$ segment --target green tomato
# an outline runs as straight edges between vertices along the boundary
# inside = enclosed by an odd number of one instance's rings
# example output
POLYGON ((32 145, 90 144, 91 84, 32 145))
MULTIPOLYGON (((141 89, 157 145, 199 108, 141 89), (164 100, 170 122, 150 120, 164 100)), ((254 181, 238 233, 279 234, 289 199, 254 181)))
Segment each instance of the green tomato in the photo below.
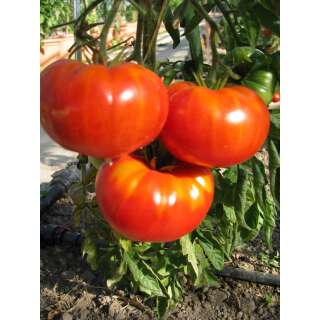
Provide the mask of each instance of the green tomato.
POLYGON ((242 82, 242 84, 254 90, 261 98, 264 102, 264 103, 268 105, 272 100, 273 93, 275 86, 276 83, 275 78, 272 72, 263 70, 258 70, 248 75, 242 82))

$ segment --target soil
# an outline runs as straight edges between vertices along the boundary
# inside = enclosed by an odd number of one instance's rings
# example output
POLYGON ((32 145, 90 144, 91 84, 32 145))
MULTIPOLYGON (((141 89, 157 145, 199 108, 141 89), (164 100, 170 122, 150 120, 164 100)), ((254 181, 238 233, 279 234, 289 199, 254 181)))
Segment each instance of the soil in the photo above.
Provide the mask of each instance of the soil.
MULTIPOLYGON (((156 319, 152 312, 148 301, 144 301, 144 296, 137 294, 125 294, 122 290, 111 291, 107 289, 100 276, 92 272, 81 256, 79 248, 62 245, 57 246, 49 246, 41 248, 40 272, 41 280, 40 288, 41 294, 41 301, 40 305, 41 319, 56 320, 89 319, 114 319, 118 320, 131 319, 156 319)), ((245 320, 264 319, 280 319, 280 288, 268 286, 242 281, 220 278, 220 288, 207 287, 196 290, 191 287, 186 294, 183 300, 169 316, 170 320, 180 319, 191 320, 241 319, 245 320)), ((276 263, 266 259, 266 249, 261 238, 257 238, 247 246, 234 253, 231 265, 251 270, 275 273, 279 274, 279 267, 276 263)), ((71 220, 73 205, 70 199, 67 197, 60 200, 46 213, 41 218, 41 223, 50 223, 71 226, 71 220)), ((274 252, 279 252, 279 219, 273 237, 274 252)))

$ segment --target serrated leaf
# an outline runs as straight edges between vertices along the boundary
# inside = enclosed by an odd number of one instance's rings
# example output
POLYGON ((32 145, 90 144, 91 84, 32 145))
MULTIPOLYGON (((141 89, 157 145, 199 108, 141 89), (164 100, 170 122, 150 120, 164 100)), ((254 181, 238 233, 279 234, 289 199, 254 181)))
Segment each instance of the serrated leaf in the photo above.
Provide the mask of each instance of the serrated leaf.
POLYGON ((219 249, 213 247, 210 243, 203 241, 199 240, 199 242, 205 254, 210 262, 214 268, 218 270, 222 270, 224 266, 224 256, 223 252, 219 249))
POLYGON ((257 42, 259 35, 260 30, 260 26, 256 16, 250 7, 250 3, 248 1, 244 0, 245 1, 240 1, 238 7, 240 11, 245 28, 246 34, 248 41, 249 45, 252 47, 256 47, 257 42))
POLYGON ((129 254, 125 252, 124 254, 124 258, 135 281, 138 285, 140 290, 145 293, 152 296, 165 296, 156 277, 142 264, 138 265, 138 262, 129 254))
POLYGON ((97 248, 94 242, 88 233, 85 237, 83 244, 82 251, 82 255, 85 256, 86 256, 86 260, 87 262, 94 271, 98 269, 97 256, 97 248))
POLYGON ((247 194, 248 189, 250 186, 249 176, 247 170, 246 170, 240 166, 238 168, 238 176, 236 190, 235 195, 234 206, 238 222, 241 226, 245 228, 250 230, 250 228, 246 223, 244 217, 245 212, 246 208, 247 194))
POLYGON ((269 136, 273 139, 280 140, 280 109, 270 110, 270 129, 269 136))
POLYGON ((266 196, 265 191, 265 186, 267 182, 267 180, 265 172, 263 163, 258 159, 255 157, 251 160, 253 172, 253 178, 255 193, 256 198, 259 205, 264 212, 265 210, 265 200, 266 196))
POLYGON ((271 193, 275 201, 278 208, 279 208, 280 194, 279 195, 280 188, 279 183, 280 185, 279 177, 280 171, 279 173, 280 165, 280 157, 278 151, 274 142, 270 139, 268 144, 269 158, 269 162, 270 182, 270 187, 271 193))
POLYGON ((243 229, 240 230, 240 235, 243 240, 247 242, 248 241, 253 240, 259 233, 264 221, 262 217, 263 214, 257 203, 255 202, 247 211, 245 215, 245 219, 247 224, 251 227, 251 230, 243 229))
POLYGON ((223 210, 225 215, 228 221, 229 219, 230 223, 236 223, 237 219, 237 218, 234 207, 226 205, 227 204, 223 204, 223 210))
POLYGON ((123 259, 120 264, 120 265, 117 269, 113 277, 108 279, 107 280, 107 286, 108 288, 112 288, 114 285, 115 284, 119 282, 123 277, 126 274, 127 270, 127 265, 124 259, 123 259))
POLYGON ((169 308, 169 299, 164 297, 157 297, 156 302, 156 308, 159 320, 160 319, 165 319, 169 308))
POLYGON ((190 264, 191 264, 196 275, 198 276, 199 271, 198 268, 197 258, 196 257, 194 245, 191 240, 190 235, 191 234, 188 234, 179 239, 181 240, 180 241, 182 252, 183 255, 187 256, 187 259, 190 264))
POLYGON ((195 287, 208 286, 214 286, 218 285, 218 282, 216 277, 213 273, 213 272, 209 270, 210 264, 204 253, 204 252, 200 244, 196 243, 195 244, 195 250, 197 258, 199 261, 199 273, 194 283, 195 287))
POLYGON ((178 28, 175 28, 174 24, 174 20, 172 11, 170 7, 168 7, 166 11, 166 13, 164 17, 164 24, 167 31, 171 37, 173 41, 173 49, 175 48, 179 45, 180 41, 180 33, 178 28))

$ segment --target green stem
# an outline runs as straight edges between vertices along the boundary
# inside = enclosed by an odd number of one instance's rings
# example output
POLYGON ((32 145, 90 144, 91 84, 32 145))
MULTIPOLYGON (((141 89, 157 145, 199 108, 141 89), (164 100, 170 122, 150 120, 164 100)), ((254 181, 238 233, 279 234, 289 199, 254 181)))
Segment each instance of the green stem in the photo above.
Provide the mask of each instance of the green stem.
POLYGON ((237 43, 237 44, 241 43, 240 39, 231 20, 230 16, 230 12, 228 12, 224 5, 221 1, 222 0, 215 0, 215 2, 218 7, 222 13, 223 15, 230 27, 231 32, 232 32, 237 43))
POLYGON ((199 13, 208 23, 211 29, 214 29, 217 33, 222 43, 223 43, 223 38, 218 26, 214 20, 210 17, 208 13, 201 4, 197 3, 199 2, 195 0, 191 0, 191 2, 194 7, 199 13))
POLYGON ((133 53, 131 55, 128 59, 129 60, 134 60, 138 62, 140 65, 142 62, 141 50, 142 48, 142 36, 143 34, 144 20, 143 16, 140 11, 138 14, 137 28, 136 31, 136 36, 133 53))
MULTIPOLYGON (((159 14, 158 19, 155 26, 151 37, 149 41, 149 45, 143 59, 143 63, 145 63, 149 57, 149 56, 152 52, 155 56, 155 52, 156 40, 159 30, 160 26, 165 14, 168 2, 170 1, 166 0, 163 0, 161 6, 161 8, 159 14)), ((155 61, 152 61, 152 67, 154 70, 155 66, 155 61)), ((151 59, 154 60, 156 59, 151 59)))
POLYGON ((106 64, 107 60, 106 43, 108 32, 113 21, 117 13, 119 7, 121 3, 121 0, 115 0, 108 15, 104 25, 101 32, 100 37, 100 52, 103 63, 106 64))

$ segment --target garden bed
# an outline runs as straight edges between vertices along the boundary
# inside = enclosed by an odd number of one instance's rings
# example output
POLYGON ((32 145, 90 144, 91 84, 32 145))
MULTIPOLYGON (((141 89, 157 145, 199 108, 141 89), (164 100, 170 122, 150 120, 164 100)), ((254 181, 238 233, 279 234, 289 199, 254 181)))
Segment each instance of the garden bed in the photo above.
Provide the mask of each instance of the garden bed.
MULTIPOLYGON (((41 319, 155 319, 152 310, 153 306, 151 301, 145 301, 141 295, 123 290, 111 291, 107 289, 101 276, 92 272, 82 257, 79 248, 66 245, 48 246, 41 248, 41 319)), ((280 288, 246 282, 220 278, 220 287, 196 289, 187 283, 185 285, 187 289, 184 299, 171 314, 168 319, 204 319, 279 319, 280 303, 280 288)), ((258 237, 246 247, 235 252, 229 265, 246 269, 276 274, 279 273, 278 257, 268 261, 262 240, 258 237)), ((73 204, 69 197, 64 197, 53 205, 41 218, 42 223, 63 225, 72 229, 72 216, 73 204)), ((273 237, 274 250, 279 252, 279 219, 273 237)))

